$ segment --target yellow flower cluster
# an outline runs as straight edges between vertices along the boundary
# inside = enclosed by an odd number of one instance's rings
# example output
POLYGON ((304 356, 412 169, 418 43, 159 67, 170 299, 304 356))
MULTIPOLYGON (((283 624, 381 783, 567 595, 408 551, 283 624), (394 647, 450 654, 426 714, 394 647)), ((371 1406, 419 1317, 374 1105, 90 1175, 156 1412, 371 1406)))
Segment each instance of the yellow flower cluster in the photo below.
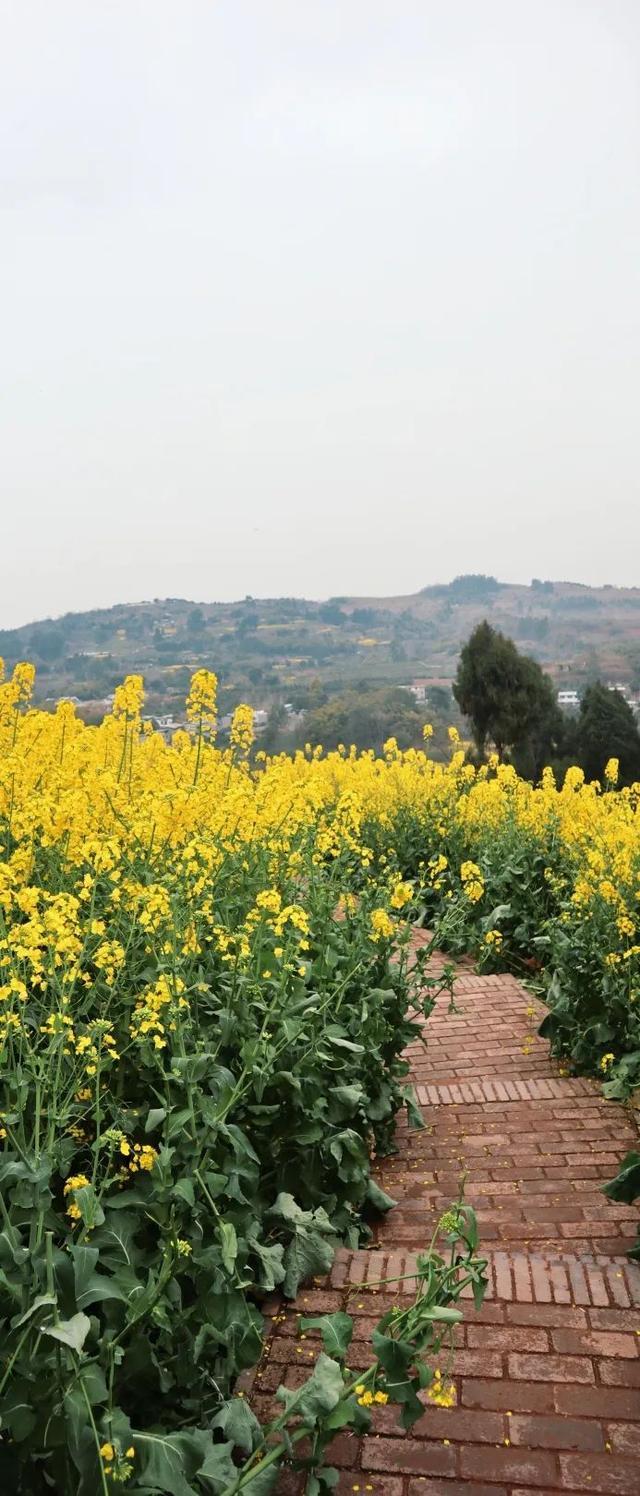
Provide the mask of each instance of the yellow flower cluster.
POLYGON ((130 1477, 133 1472, 133 1466, 131 1462, 135 1457, 135 1447, 131 1446, 122 1453, 121 1446, 109 1439, 103 1442, 99 1449, 99 1453, 103 1463, 105 1476, 110 1477, 116 1482, 125 1483, 130 1477))
POLYGON ((477 903, 484 895, 484 884, 480 868, 473 861, 464 861, 461 866, 460 873, 465 895, 472 903, 477 903))
POLYGON ((381 1390, 377 1390, 373 1392, 362 1383, 356 1385, 354 1390, 358 1404, 366 1407, 374 1405, 372 1404, 385 1405, 388 1401, 388 1394, 381 1390))
POLYGON ((248 754, 254 741, 254 716, 252 708, 245 704, 239 704, 234 711, 230 731, 230 742, 232 750, 237 754, 248 754))
POLYGON ((440 1369, 435 1369, 433 1380, 427 1390, 427 1396, 430 1402, 438 1406, 448 1408, 455 1406, 457 1399, 455 1384, 451 1380, 443 1378, 440 1369))
POLYGON ((393 938, 395 932, 395 928, 392 920, 384 909, 377 909, 372 912, 370 919, 371 929, 371 939, 376 942, 393 938))
POLYGON ((187 721, 215 727, 216 720, 217 688, 218 682, 215 673, 206 669, 199 669, 193 675, 186 705, 187 721))
MULTIPOLYGON (((88 1177, 82 1174, 69 1176, 65 1182, 63 1192, 66 1197, 75 1193, 75 1191, 87 1186, 91 1183, 88 1177)), ((74 1224, 81 1219, 81 1210, 73 1198, 67 1206, 67 1214, 74 1224)))

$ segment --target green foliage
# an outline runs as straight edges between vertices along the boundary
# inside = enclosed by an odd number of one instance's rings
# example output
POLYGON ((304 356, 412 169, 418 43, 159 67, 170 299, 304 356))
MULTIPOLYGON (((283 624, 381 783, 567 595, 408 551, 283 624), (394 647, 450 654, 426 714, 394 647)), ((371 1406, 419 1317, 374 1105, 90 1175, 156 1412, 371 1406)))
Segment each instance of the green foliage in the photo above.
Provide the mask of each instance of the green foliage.
MULTIPOLYGON (((242 1451, 253 1455, 227 1486, 220 1486, 221 1496, 233 1496, 244 1489, 254 1496, 273 1489, 266 1479, 284 1462, 292 1471, 304 1473, 306 1496, 335 1488, 339 1472, 324 1465, 325 1452, 339 1429, 350 1428, 362 1434, 370 1427, 370 1408, 377 1403, 397 1405, 403 1427, 408 1428, 425 1412, 420 1392, 437 1402, 447 1399, 448 1387, 435 1363, 443 1357, 447 1365, 452 1360, 454 1328, 463 1317, 458 1302, 465 1289, 471 1289, 476 1306, 481 1306, 486 1288, 486 1261, 479 1256, 475 1213, 460 1202, 441 1218, 427 1251, 417 1258, 414 1298, 403 1308, 397 1305, 384 1313, 372 1335, 373 1362, 357 1374, 346 1368, 354 1326, 352 1316, 344 1311, 316 1318, 303 1318, 299 1328, 308 1335, 320 1333, 324 1346, 307 1381, 297 1390, 281 1386, 276 1393, 285 1410, 257 1437, 255 1425, 231 1422, 223 1409, 215 1424, 237 1443, 242 1435, 242 1451), (297 1446, 304 1440, 309 1452, 297 1454, 297 1446), (440 1236, 444 1238, 442 1251, 437 1250, 440 1236)), ((399 1279, 379 1279, 377 1287, 394 1289, 399 1279)))
MULTIPOLYGON (((394 957, 390 940, 371 940, 370 912, 376 888, 364 889, 346 918, 334 919, 343 879, 354 877, 348 862, 297 870, 281 876, 280 899, 295 907, 303 877, 308 949, 297 954, 297 929, 277 935, 265 909, 249 926, 257 955, 254 970, 225 959, 225 941, 181 961, 186 1005, 171 1002, 176 1034, 169 1061, 150 1035, 131 1042, 134 1005, 141 987, 173 978, 173 948, 113 923, 128 952, 115 994, 97 979, 85 997, 88 1016, 106 1013, 121 1057, 116 1086, 100 1071, 96 1083, 65 1079, 64 1031, 46 1058, 21 1039, 18 1054, 3 1051, 0 1255, 0 1487, 20 1496, 85 1496, 96 1489, 105 1465, 97 1446, 114 1446, 113 1481, 124 1479, 128 1447, 136 1450, 127 1490, 179 1493, 227 1491, 235 1478, 232 1448, 248 1449, 256 1429, 231 1397, 235 1377, 258 1359, 261 1348, 260 1298, 275 1288, 294 1296, 303 1278, 328 1271, 338 1240, 355 1245, 370 1234, 362 1211, 387 1210, 392 1202, 370 1180, 371 1155, 391 1148, 397 1108, 411 1101, 402 1053, 415 1028, 406 1015, 413 1002, 426 1016, 434 998, 410 969, 405 935, 394 957), (272 952, 280 940, 291 957, 278 963, 272 952)), ((217 883, 217 915, 228 931, 242 930, 257 891, 269 885, 267 850, 251 864, 230 854, 217 883)), ((321 1363, 301 1413, 325 1416, 343 1394, 342 1373, 321 1363)), ((46 1011, 34 995, 25 1008, 25 1035, 40 1028, 46 1011)), ((97 908, 112 889, 108 876, 98 875, 92 892, 97 908)), ((335 1350, 346 1332, 336 1321, 327 1334, 335 1350)), ((175 887, 174 929, 185 927, 175 887)))
MULTIPOLYGON (((631 1204, 635 1200, 640 1198, 640 1153, 631 1150, 625 1157, 622 1162, 617 1176, 603 1187, 603 1193, 613 1200, 627 1204, 631 1204)), ((637 1242, 628 1255, 640 1261, 640 1226, 639 1225, 637 1242)))
POLYGON ((510 747, 534 778, 546 760, 545 756, 561 731, 562 719, 557 707, 552 683, 535 661, 519 653, 514 643, 485 622, 478 625, 462 649, 453 691, 461 711, 469 718, 477 749, 483 753, 488 739, 494 743, 499 754, 510 747))
POLYGON ((619 692, 610 690, 600 683, 594 683, 587 688, 581 703, 578 727, 578 760, 588 779, 602 779, 605 765, 611 757, 619 759, 621 782, 627 784, 640 780, 640 737, 632 709, 619 692))

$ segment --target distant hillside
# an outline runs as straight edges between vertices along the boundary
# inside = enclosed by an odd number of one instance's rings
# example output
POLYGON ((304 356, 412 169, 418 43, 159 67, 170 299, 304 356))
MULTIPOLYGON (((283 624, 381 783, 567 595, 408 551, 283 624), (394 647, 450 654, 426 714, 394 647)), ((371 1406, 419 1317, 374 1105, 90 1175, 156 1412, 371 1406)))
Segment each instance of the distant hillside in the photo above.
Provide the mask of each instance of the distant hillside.
POLYGON ((420 677, 445 686, 453 677, 461 644, 482 617, 515 639, 520 649, 533 655, 562 685, 579 686, 595 675, 640 687, 640 589, 591 588, 578 583, 535 581, 530 586, 512 585, 482 576, 464 576, 446 584, 427 587, 415 595, 395 597, 342 597, 321 602, 290 598, 245 600, 232 603, 196 603, 183 599, 163 599, 67 615, 0 632, 0 653, 10 666, 18 659, 31 658, 38 666, 38 700, 76 695, 90 714, 103 711, 104 702, 125 672, 143 673, 151 709, 169 708, 183 700, 190 672, 202 663, 214 667, 221 678, 222 706, 241 695, 258 705, 292 700, 294 705, 311 706, 334 692, 357 685, 403 684, 420 677))

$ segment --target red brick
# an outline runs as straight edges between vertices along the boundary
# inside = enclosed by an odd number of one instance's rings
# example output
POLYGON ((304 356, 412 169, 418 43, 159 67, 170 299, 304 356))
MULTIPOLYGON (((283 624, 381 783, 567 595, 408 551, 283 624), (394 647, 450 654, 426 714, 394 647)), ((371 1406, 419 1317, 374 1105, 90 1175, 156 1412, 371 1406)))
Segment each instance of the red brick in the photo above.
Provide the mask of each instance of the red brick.
POLYGON ((467 1330, 467 1342, 470 1349, 485 1347, 490 1350, 501 1350, 543 1352, 549 1349, 548 1335, 545 1330, 540 1328, 516 1327, 471 1326, 467 1330))
MULTIPOLYGON (((608 1434, 614 1453, 640 1458, 640 1425, 636 1423, 614 1423, 609 1426, 608 1434)), ((639 1472, 639 1487, 640 1485, 640 1470, 639 1472)))
POLYGON ((434 1407, 428 1409, 424 1416, 412 1427, 412 1436, 433 1439, 445 1438, 455 1441, 467 1441, 471 1443, 495 1443, 503 1440, 507 1432, 502 1414, 477 1411, 462 1407, 447 1409, 439 1409, 434 1407))
POLYGON ((566 1385, 553 1388, 555 1407, 558 1413, 598 1417, 604 1420, 615 1418, 640 1420, 640 1395, 636 1390, 625 1388, 591 1387, 579 1387, 575 1385, 566 1385))
POLYGON ((575 1490, 575 1489, 602 1493, 606 1496, 638 1496, 640 1470, 637 1461, 622 1463, 619 1459, 606 1455, 599 1457, 595 1455, 584 1456, 573 1454, 559 1454, 563 1489, 575 1490))
POLYGON ((508 1357, 508 1366, 509 1374, 516 1379, 558 1382, 576 1382, 586 1384, 596 1381, 591 1361, 584 1357, 573 1356, 513 1354, 508 1357))
POLYGON ((609 1296, 602 1272, 594 1266, 586 1265, 585 1270, 588 1284, 591 1295, 592 1303, 597 1306, 603 1307, 609 1304, 609 1296))
POLYGON ((524 1481, 533 1486, 552 1486, 557 1484, 557 1467, 555 1457, 549 1453, 541 1451, 527 1452, 510 1448, 487 1448, 475 1446, 471 1448, 463 1448, 460 1453, 460 1474, 470 1478, 479 1477, 486 1480, 502 1481, 508 1484, 517 1481, 524 1481))
POLYGON ((288 1470, 281 1470, 278 1476, 275 1489, 276 1496, 300 1496, 303 1489, 302 1479, 300 1475, 288 1470))
POLYGON ((616 1308, 603 1309, 593 1308, 587 1311, 591 1329, 617 1332, 624 1331, 634 1334, 639 1327, 639 1318, 637 1310, 633 1308, 616 1308))
MULTIPOLYGON (((403 1496, 404 1479, 386 1476, 382 1478, 374 1473, 357 1470, 342 1473, 337 1488, 337 1496, 369 1496, 399 1496, 403 1496)), ((279 1487, 275 1489, 279 1496, 279 1487)))
POLYGON ((564 1416, 550 1417, 530 1417, 516 1415, 509 1419, 509 1433, 512 1445, 534 1448, 604 1452, 604 1438, 600 1427, 594 1420, 573 1418, 564 1416))
POLYGON ((507 1322, 514 1324, 526 1324, 539 1326, 577 1329, 588 1328, 586 1311, 581 1308, 541 1304, 510 1304, 505 1306, 507 1322))
POLYGON ((577 1332, 572 1330, 552 1329, 551 1336, 554 1349, 563 1354, 586 1354, 634 1360, 638 1358, 638 1348, 637 1341, 632 1334, 601 1332, 577 1332))
POLYGON ((552 1302, 552 1297, 551 1284, 548 1272, 545 1265, 539 1259, 534 1257, 531 1261, 531 1269, 533 1282, 534 1298, 537 1302, 552 1302))
POLYGON ((605 1386, 640 1387, 640 1361, 631 1362, 621 1359, 615 1360, 603 1360, 599 1362, 599 1373, 600 1379, 605 1386))
POLYGON ((461 1403, 471 1408, 528 1412, 553 1412, 555 1408, 553 1386, 541 1382, 486 1381, 464 1378, 461 1385, 461 1403))
MULTIPOLYGON (((447 1480, 443 1481, 419 1477, 409 1481, 408 1490, 408 1496, 508 1496, 507 1490, 505 1486, 488 1485, 471 1481, 460 1482, 447 1480)), ((385 1487, 384 1496, 391 1496, 385 1487)))
POLYGON ((476 1350, 460 1350, 455 1352, 454 1368, 455 1374, 463 1376, 495 1377, 500 1378, 503 1373, 503 1356, 497 1352, 484 1352, 476 1350))
POLYGON ((456 1453, 453 1447, 413 1439, 366 1437, 363 1442, 362 1462, 364 1467, 373 1471, 384 1471, 417 1475, 452 1475, 456 1473, 456 1453))

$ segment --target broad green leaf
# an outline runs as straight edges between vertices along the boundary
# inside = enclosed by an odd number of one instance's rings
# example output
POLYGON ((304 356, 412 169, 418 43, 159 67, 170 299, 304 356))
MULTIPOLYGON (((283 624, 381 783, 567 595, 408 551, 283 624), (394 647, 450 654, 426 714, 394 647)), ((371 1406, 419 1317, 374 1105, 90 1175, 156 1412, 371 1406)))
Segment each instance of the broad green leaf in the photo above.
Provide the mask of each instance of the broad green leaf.
POLYGON ((13 1377, 11 1387, 0 1400, 0 1429, 8 1431, 12 1440, 18 1443, 29 1437, 36 1425, 37 1420, 32 1405, 33 1399, 31 1386, 21 1378, 13 1377))
POLYGON ((615 1178, 603 1186, 603 1191, 610 1199, 629 1204, 640 1195, 640 1153, 632 1150, 625 1157, 615 1178))
POLYGON ((283 1386, 279 1387, 276 1395, 288 1410, 290 1404, 295 1403, 295 1414, 310 1426, 315 1425, 322 1416, 332 1411, 337 1405, 344 1393, 344 1384, 342 1372, 337 1362, 321 1352, 316 1362, 311 1376, 301 1389, 292 1390, 283 1386))
POLYGON ((54 1295, 44 1294, 36 1297, 26 1311, 18 1318, 12 1321, 12 1328, 19 1328, 24 1324, 37 1312, 44 1307, 49 1308, 57 1303, 54 1295))
POLYGON ((145 1134, 148 1134, 156 1129, 164 1120, 167 1115, 167 1110, 163 1107, 149 1109, 145 1124, 145 1134))
POLYGON ((415 1350, 413 1344, 408 1341, 397 1340, 378 1331, 374 1331, 372 1337, 373 1350, 385 1372, 385 1386, 391 1400, 401 1404, 403 1426, 409 1428, 424 1412, 424 1408, 417 1396, 416 1380, 411 1374, 410 1369, 415 1359, 415 1350))
POLYGON ((260 1266, 258 1273, 259 1286, 267 1291, 271 1291, 282 1283, 284 1276, 283 1255, 284 1249, 281 1243, 269 1245, 254 1240, 251 1244, 251 1252, 259 1258, 260 1266))
POLYGON ((206 1490, 213 1496, 219 1496, 238 1474, 231 1458, 232 1444, 228 1442, 214 1445, 211 1434, 200 1430, 169 1435, 148 1431, 132 1433, 132 1439, 136 1452, 136 1484, 140 1489, 166 1493, 170 1496, 197 1496, 197 1489, 192 1483, 199 1475, 206 1481, 206 1490))
POLYGON ((360 1084, 353 1084, 349 1085, 340 1085, 332 1088, 331 1096, 343 1106, 347 1107, 352 1111, 356 1109, 363 1099, 364 1095, 363 1089, 360 1084))
POLYGON ((95 1269, 99 1258, 99 1252, 97 1248, 80 1244, 71 1247, 69 1251, 74 1263, 74 1277, 76 1302, 79 1309, 83 1309, 94 1303, 107 1300, 126 1301, 126 1296, 114 1279, 98 1273, 95 1269))
POLYGON ((303 1210, 297 1203, 292 1195, 287 1192, 280 1192, 273 1206, 268 1209, 267 1214, 279 1216, 286 1221, 296 1224, 309 1224, 313 1219, 313 1212, 303 1210))
POLYGON ((333 1245, 317 1231, 299 1228, 286 1249, 284 1258, 285 1274, 283 1285, 285 1296, 295 1298, 300 1282, 313 1275, 327 1273, 332 1265, 334 1254, 333 1245))
POLYGON ((373 1178, 369 1177, 367 1181, 366 1196, 367 1200, 379 1211, 386 1212, 393 1208, 397 1203, 378 1186, 373 1178))
POLYGON ((352 1338, 353 1330, 353 1318, 340 1310, 323 1316, 309 1318, 305 1317, 300 1322, 301 1331, 311 1328, 320 1328, 325 1349, 329 1355, 340 1358, 344 1357, 352 1338))
POLYGON ((261 1426, 245 1398, 232 1397, 212 1419, 212 1426, 222 1430, 223 1434, 233 1445, 238 1447, 248 1454, 252 1453, 263 1436, 261 1426))
POLYGON ((238 1244, 236 1232, 234 1226, 230 1222, 220 1221, 222 1261, 224 1266, 229 1273, 233 1272, 238 1252, 238 1244))
POLYGON ((173 1187, 173 1193, 174 1197, 184 1200, 191 1208, 195 1205, 195 1194, 193 1180, 189 1177, 184 1177, 177 1180, 173 1187))
POLYGON ((79 1354, 83 1350, 84 1343, 91 1328, 91 1321, 85 1313, 78 1313, 65 1321, 61 1321, 56 1325, 41 1326, 41 1333, 47 1335, 63 1344, 68 1346, 79 1354))
POLYGON ((350 1051, 354 1053, 361 1054, 365 1053, 364 1046, 353 1042, 342 1037, 329 1034, 325 1034, 326 1041, 336 1047, 350 1051))
POLYGON ((112 1212, 109 1207, 105 1213, 105 1223, 93 1234, 92 1244, 98 1249, 100 1264, 114 1268, 122 1265, 130 1269, 133 1268, 136 1255, 135 1236, 142 1223, 133 1211, 126 1215, 124 1211, 112 1212))

